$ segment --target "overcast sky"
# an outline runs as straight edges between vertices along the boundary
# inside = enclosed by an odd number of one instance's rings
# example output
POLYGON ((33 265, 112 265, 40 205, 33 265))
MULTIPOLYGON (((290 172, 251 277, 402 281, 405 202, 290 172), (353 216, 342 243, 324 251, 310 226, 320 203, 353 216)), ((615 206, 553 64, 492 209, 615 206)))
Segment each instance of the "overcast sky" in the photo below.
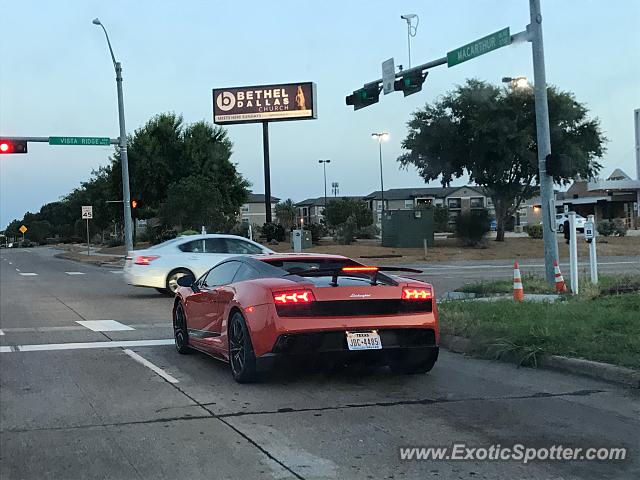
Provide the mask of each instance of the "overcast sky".
MULTIPOLYGON (((317 82, 318 120, 276 123, 270 126, 272 194, 296 200, 323 194, 322 171, 317 159, 332 159, 327 169, 327 183, 337 181, 342 195, 367 194, 379 187, 377 144, 369 137, 372 131, 389 131, 392 139, 383 145, 385 188, 424 186, 414 170, 399 170, 397 162, 410 113, 472 76, 498 84, 503 76, 532 75, 531 44, 511 45, 452 68, 442 66, 431 70, 422 92, 404 99, 400 92, 382 97, 380 103, 354 113, 344 102, 344 96, 364 83, 381 77, 381 61, 393 56, 398 64, 407 64, 406 24, 399 15, 414 12, 421 18, 416 37, 411 40, 413 65, 444 56, 447 51, 509 25, 513 33, 524 29, 529 20, 528 0, 374 1, 370 0, 276 1, 147 1, 70 1, 0 0, 0 136, 118 136, 118 121, 114 74, 104 35, 90 20, 98 16, 108 29, 116 57, 123 65, 126 120, 129 133, 144 124, 153 114, 171 111, 182 114, 186 123, 212 119, 211 88, 285 82, 308 81, 317 82)), ((599 118, 609 142, 604 161, 604 177, 618 166, 635 178, 633 110, 640 107, 640 0, 542 0, 543 24, 548 82, 571 92, 599 118)), ((63 196, 89 177, 91 170, 108 162, 110 147, 52 146, 30 143, 28 154, 0 157, 0 226, 63 196)), ((254 192, 263 192, 261 128, 259 124, 228 126, 234 146, 233 161, 254 186, 254 192)))

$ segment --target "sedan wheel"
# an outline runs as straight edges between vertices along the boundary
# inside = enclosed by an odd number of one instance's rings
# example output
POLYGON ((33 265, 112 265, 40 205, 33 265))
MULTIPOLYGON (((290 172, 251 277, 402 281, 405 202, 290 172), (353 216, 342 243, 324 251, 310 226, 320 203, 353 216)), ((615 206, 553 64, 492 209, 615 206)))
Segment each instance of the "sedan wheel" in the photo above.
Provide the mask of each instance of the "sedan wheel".
POLYGON ((231 318, 228 325, 229 359, 231 369, 234 379, 239 383, 245 383, 255 381, 256 377, 256 361, 249 333, 243 317, 240 313, 236 312, 231 318))
POLYGON ((173 325, 175 345, 178 352, 182 354, 189 353, 191 350, 189 346, 188 333, 186 322, 186 318, 184 312, 184 308, 180 302, 176 307, 174 311, 173 325))
POLYGON ((166 283, 166 291, 171 294, 175 294, 179 286, 177 282, 179 278, 191 274, 189 270, 182 268, 173 271, 168 275, 166 283))

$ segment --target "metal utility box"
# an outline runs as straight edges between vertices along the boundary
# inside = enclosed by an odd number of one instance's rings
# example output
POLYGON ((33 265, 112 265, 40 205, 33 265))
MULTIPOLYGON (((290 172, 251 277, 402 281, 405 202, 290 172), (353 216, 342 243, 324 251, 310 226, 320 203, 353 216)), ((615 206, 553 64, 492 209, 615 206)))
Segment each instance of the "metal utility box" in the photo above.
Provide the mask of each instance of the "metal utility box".
POLYGON ((291 245, 295 253, 296 252, 300 252, 304 249, 311 248, 312 244, 312 238, 310 230, 301 230, 297 229, 292 231, 291 238, 291 245))
POLYGON ((429 208, 424 209, 406 210, 393 210, 385 211, 382 220, 383 234, 382 241, 382 245, 386 247, 415 248, 422 248, 424 239, 426 239, 428 246, 434 246, 434 225, 433 210, 429 208))

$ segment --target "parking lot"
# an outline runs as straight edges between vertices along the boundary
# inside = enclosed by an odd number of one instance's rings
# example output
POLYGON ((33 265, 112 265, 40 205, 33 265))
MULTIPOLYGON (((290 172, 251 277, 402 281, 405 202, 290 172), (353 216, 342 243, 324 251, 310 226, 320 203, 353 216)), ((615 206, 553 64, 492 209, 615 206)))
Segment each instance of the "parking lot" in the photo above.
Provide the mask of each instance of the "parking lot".
POLYGON ((394 376, 386 369, 366 370, 354 369, 333 373, 296 369, 268 374, 258 384, 235 384, 226 365, 202 354, 178 355, 173 346, 170 312, 172 299, 150 290, 125 286, 121 270, 95 267, 56 258, 51 248, 2 250, 0 262, 0 394, 1 444, 0 475, 3 479, 26 478, 363 478, 637 478, 640 474, 638 435, 640 407, 638 391, 575 376, 474 359, 443 351, 434 371, 426 375, 394 376), (536 462, 526 465, 513 461, 401 461, 399 447, 449 446, 455 442, 482 448, 492 445, 627 447, 629 459, 615 462, 536 462))

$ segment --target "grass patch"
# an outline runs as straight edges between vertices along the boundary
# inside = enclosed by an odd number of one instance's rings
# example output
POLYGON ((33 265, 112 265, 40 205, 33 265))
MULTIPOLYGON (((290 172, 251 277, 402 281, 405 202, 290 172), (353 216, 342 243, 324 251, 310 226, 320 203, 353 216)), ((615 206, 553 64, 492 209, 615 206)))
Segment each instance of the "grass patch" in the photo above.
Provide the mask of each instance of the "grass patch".
MULTIPOLYGON (((456 290, 467 293, 485 294, 511 294, 513 291, 513 279, 511 276, 508 280, 482 281, 465 285, 456 290)), ((556 293, 554 287, 546 282, 542 277, 530 274, 526 274, 522 278, 525 293, 546 294, 556 293)))
POLYGON ((441 333, 471 338, 472 343, 472 353, 486 358, 505 359, 523 365, 536 365, 539 354, 551 354, 582 358, 640 369, 640 293, 631 293, 622 295, 610 295, 592 299, 577 298, 555 303, 514 302, 510 300, 491 302, 460 301, 445 302, 440 305, 441 333))
MULTIPOLYGON (((640 275, 627 274, 614 276, 608 275, 600 275, 598 285, 591 284, 587 277, 580 276, 580 292, 583 297, 592 299, 602 295, 625 293, 640 291, 640 275)), ((506 280, 484 281, 468 284, 457 290, 466 293, 487 294, 511 294, 513 291, 513 280, 510 278, 506 280)), ((555 293, 555 288, 545 281, 543 277, 531 274, 527 274, 522 277, 523 285, 525 293, 542 294, 548 294, 555 293)), ((568 288, 569 286, 569 279, 565 278, 568 288)))

